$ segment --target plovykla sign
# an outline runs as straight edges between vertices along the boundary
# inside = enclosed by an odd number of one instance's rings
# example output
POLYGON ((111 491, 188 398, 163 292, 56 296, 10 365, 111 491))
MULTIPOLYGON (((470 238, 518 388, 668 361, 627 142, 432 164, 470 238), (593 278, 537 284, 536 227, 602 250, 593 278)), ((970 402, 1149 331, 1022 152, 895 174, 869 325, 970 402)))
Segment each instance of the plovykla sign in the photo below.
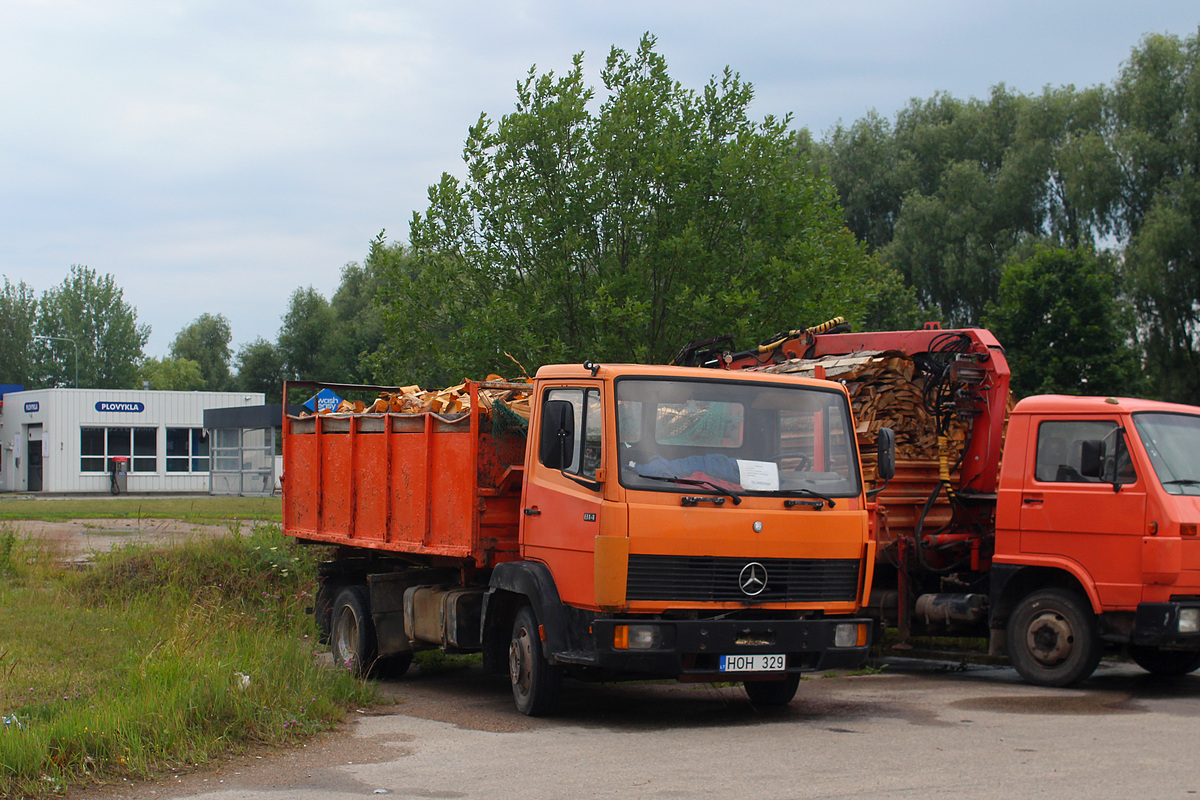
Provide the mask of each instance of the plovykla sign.
POLYGON ((95 403, 95 410, 99 412, 122 413, 140 413, 145 410, 145 406, 142 402, 122 401, 99 401, 95 403))

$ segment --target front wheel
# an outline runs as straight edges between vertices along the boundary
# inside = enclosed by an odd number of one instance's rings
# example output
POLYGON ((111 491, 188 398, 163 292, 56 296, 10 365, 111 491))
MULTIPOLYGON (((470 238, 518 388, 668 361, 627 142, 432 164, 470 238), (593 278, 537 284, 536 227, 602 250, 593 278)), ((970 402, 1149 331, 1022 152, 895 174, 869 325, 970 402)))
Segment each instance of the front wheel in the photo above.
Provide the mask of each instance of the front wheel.
POLYGON ((1054 588, 1035 592, 1022 599, 1009 619, 1007 635, 1010 660, 1024 680, 1034 685, 1060 687, 1072 685, 1091 676, 1099 662, 1102 653, 1095 618, 1089 605, 1076 592, 1054 588))
POLYGON ((545 660, 537 621, 531 607, 525 605, 518 613, 514 621, 509 650, 510 675, 515 705, 520 712, 528 716, 540 716, 550 712, 557 702, 561 687, 561 669, 545 660))
POLYGON ((1185 675, 1194 671, 1200 667, 1200 651, 1185 651, 1165 650, 1159 647, 1131 645, 1129 649, 1130 657, 1142 668, 1154 675, 1168 677, 1185 675))
POLYGON ((758 681, 748 681, 743 683, 743 687, 752 705, 761 709, 784 707, 791 702, 797 691, 801 676, 797 673, 786 677, 782 680, 758 681))

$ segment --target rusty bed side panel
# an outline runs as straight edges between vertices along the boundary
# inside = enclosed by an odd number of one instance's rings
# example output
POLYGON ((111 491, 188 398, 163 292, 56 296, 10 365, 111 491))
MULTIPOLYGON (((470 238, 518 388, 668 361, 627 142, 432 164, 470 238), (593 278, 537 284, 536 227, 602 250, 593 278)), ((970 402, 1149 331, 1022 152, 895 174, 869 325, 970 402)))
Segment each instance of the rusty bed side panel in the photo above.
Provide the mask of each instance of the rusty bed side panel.
POLYGON ((427 413, 289 418, 285 449, 284 517, 286 534, 329 543, 402 553, 456 559, 481 567, 514 557, 517 550, 521 465, 498 463, 489 436, 481 431, 477 413, 451 419, 427 413))

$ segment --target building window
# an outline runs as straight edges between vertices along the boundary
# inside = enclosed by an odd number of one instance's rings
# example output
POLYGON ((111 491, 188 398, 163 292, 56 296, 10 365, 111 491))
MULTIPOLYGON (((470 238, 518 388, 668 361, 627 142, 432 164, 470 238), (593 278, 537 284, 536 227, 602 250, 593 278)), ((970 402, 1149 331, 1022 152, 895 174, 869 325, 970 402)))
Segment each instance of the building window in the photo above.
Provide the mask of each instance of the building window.
POLYGON ((109 472, 112 467, 112 458, 121 457, 129 460, 131 472, 157 472, 157 427, 81 427, 80 432, 81 472, 109 472))
POLYGON ((81 472, 105 472, 105 443, 104 428, 88 428, 81 428, 81 472))
POLYGON ((203 428, 166 428, 166 471, 170 473, 196 472, 209 472, 209 444, 203 428))

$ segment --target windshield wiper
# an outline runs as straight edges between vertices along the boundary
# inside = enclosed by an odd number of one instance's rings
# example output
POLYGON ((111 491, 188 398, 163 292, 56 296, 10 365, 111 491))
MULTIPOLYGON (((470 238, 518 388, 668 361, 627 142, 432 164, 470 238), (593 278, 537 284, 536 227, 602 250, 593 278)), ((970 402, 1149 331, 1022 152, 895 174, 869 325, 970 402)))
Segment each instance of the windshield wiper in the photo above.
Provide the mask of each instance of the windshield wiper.
POLYGON ((799 489, 782 490, 779 494, 794 496, 812 497, 824 501, 831 508, 835 507, 835 502, 832 497, 814 490, 803 488, 797 488, 799 489))
POLYGON ((637 476, 645 479, 672 482, 683 485, 700 486, 711 489, 719 495, 728 497, 733 501, 734 505, 740 504, 741 500, 740 496, 711 482, 697 479, 669 476, 648 475, 638 472, 637 476))
POLYGON ((1174 479, 1174 480, 1163 481, 1163 485, 1200 485, 1200 480, 1194 479, 1174 479))

